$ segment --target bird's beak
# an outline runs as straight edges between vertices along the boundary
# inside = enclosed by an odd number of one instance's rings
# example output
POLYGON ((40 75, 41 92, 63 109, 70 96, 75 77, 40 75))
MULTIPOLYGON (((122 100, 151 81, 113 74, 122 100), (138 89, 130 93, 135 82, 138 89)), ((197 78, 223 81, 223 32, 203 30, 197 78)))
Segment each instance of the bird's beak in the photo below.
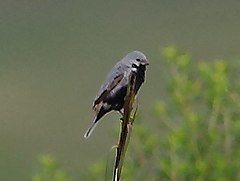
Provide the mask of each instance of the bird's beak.
POLYGON ((149 65, 149 62, 146 58, 144 61, 144 65, 147 65, 145 66, 149 65))

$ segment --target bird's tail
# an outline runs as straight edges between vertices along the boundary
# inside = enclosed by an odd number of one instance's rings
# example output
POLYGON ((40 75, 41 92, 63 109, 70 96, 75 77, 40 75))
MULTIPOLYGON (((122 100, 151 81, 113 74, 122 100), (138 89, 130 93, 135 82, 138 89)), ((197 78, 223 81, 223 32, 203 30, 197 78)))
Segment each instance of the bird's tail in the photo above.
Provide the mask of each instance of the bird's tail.
POLYGON ((95 117, 91 125, 87 130, 84 135, 84 138, 87 138, 85 139, 89 138, 93 131, 97 125, 98 122, 95 117))

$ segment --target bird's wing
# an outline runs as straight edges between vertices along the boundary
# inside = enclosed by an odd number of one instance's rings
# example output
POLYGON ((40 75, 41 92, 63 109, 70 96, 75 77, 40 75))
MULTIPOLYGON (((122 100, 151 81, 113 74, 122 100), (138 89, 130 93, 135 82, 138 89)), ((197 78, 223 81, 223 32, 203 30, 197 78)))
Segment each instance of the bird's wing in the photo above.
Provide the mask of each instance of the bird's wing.
POLYGON ((106 99, 106 98, 113 89, 120 83, 124 76, 124 74, 119 74, 115 76, 112 81, 107 84, 106 86, 101 88, 101 92, 97 97, 94 102, 93 108, 97 107, 95 106, 97 105, 102 102, 102 101, 106 99))

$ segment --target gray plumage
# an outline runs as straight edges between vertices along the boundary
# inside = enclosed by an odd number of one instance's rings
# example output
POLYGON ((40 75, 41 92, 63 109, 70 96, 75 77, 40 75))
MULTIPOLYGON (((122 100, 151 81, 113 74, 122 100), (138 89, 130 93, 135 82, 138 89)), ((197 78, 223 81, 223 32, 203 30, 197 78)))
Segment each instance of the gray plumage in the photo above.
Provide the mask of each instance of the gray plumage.
POLYGON ((127 54, 123 59, 116 63, 116 64, 111 70, 108 74, 105 80, 99 90, 95 98, 93 106, 93 110, 95 111, 95 116, 90 127, 88 129, 84 135, 85 139, 89 137, 96 126, 99 120, 107 113, 113 110, 119 111, 123 108, 124 102, 124 98, 126 94, 129 76, 131 72, 136 72, 136 80, 135 93, 137 93, 145 78, 145 73, 146 67, 149 63, 146 57, 142 52, 138 51, 134 51, 127 54))

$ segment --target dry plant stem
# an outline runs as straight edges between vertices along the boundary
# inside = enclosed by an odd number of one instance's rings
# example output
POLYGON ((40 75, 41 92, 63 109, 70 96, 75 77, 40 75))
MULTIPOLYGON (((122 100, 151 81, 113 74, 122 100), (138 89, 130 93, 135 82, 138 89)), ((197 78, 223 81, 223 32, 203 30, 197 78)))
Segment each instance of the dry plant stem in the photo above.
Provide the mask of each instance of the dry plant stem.
POLYGON ((136 79, 135 74, 131 73, 129 77, 129 84, 127 89, 127 93, 125 99, 124 105, 124 109, 123 118, 121 126, 121 131, 118 146, 116 152, 115 163, 114 170, 113 181, 118 181, 120 180, 122 168, 126 150, 128 145, 132 128, 131 128, 133 121, 130 121, 131 118, 130 117, 133 105, 135 94, 134 92, 135 80, 136 79))

